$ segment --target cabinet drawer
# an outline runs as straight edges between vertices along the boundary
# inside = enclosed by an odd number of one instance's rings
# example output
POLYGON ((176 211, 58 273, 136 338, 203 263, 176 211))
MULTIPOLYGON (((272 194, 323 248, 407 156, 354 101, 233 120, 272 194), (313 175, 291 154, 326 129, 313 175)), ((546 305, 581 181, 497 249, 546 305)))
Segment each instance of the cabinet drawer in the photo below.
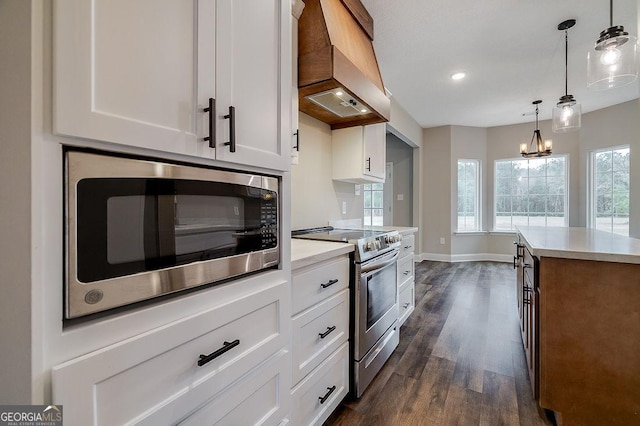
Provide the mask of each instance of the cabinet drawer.
POLYGON ((415 264, 412 256, 409 256, 402 258, 398 261, 397 276, 398 283, 398 287, 400 287, 409 281, 413 281, 414 275, 415 264))
POLYGON ((297 313, 347 288, 349 283, 349 257, 346 255, 338 258, 307 267, 298 269, 293 271, 292 286, 292 309, 293 313, 297 313))
POLYGON ((224 388, 278 351, 288 343, 287 328, 282 322, 288 315, 286 300, 288 288, 286 281, 263 289, 251 295, 159 328, 89 354, 55 367, 52 373, 54 402, 65 406, 65 417, 73 424, 126 424, 140 422, 151 416, 160 416, 164 423, 173 423, 202 404, 224 388), (197 365, 201 355, 207 355, 237 340, 238 344, 202 366, 197 365))
POLYGON ((321 425, 337 407, 349 391, 349 358, 348 343, 346 343, 330 356, 299 384, 292 391, 292 425, 321 425))
POLYGON ((345 290, 292 318, 293 383, 295 384, 322 362, 328 355, 348 340, 349 326, 349 290, 345 290))
POLYGON ((408 256, 409 254, 413 255, 415 251, 415 237, 413 234, 403 236, 401 242, 400 257, 408 256))
POLYGON ((399 325, 403 324, 413 311, 415 308, 415 287, 413 283, 408 283, 408 284, 400 288, 399 297, 399 325))
MULTIPOLYGON (((208 402, 194 413, 179 423, 184 426, 207 425, 213 424, 220 425, 278 425, 289 412, 288 398, 283 397, 282 392, 287 392, 288 382, 285 377, 289 366, 287 353, 283 351, 265 365, 245 377, 220 396, 208 402)), ((164 423, 162 418, 158 418, 156 423, 149 422, 149 424, 160 424, 164 423)))

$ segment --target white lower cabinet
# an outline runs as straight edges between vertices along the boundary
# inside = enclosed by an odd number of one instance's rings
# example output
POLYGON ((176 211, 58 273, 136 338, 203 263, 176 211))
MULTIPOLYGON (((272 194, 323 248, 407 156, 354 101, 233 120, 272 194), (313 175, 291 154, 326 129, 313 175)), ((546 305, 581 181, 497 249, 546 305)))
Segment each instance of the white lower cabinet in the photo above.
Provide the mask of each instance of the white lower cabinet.
MULTIPOLYGON (((286 352, 282 351, 262 367, 254 371, 234 385, 220 397, 212 399, 194 413, 179 423, 184 426, 227 425, 278 425, 288 413, 289 409, 288 398, 283 398, 282 390, 286 387, 287 383, 283 376, 283 372, 287 370, 289 357, 286 352)), ((163 423, 161 418, 156 423, 152 422, 148 423, 155 425, 163 423)))
POLYGON ((342 255, 312 265, 294 270, 292 278, 292 310, 294 314, 292 318, 292 391, 292 424, 297 426, 310 425, 321 425, 340 404, 349 391, 349 287, 349 255, 342 255))
POLYGON ((398 261, 397 277, 398 287, 399 315, 398 325, 403 325, 415 308, 415 267, 414 254, 415 238, 413 234, 403 234, 402 243, 400 250, 400 257, 398 261))
POLYGON ((337 407, 349 391, 349 354, 348 343, 344 343, 339 349, 330 356, 310 374, 303 379, 292 391, 292 424, 297 426, 308 425, 321 425, 337 407))
POLYGON ((64 405, 65 424, 78 425, 173 424, 196 415, 187 424, 210 424, 225 418, 234 419, 241 415, 258 419, 257 423, 276 424, 287 414, 289 397, 286 393, 290 380, 290 354, 287 350, 289 327, 283 321, 289 317, 288 296, 289 287, 287 281, 269 285, 248 296, 180 320, 77 358, 53 368, 52 375, 53 403, 64 405), (215 416, 206 415, 221 404, 227 411, 215 411, 215 416), (235 407, 246 406, 251 408, 234 411, 235 407), (201 414, 196 412, 201 406, 205 411, 201 414))
POLYGON ((316 367, 331 353, 337 349, 340 345, 348 340, 349 328, 349 293, 347 289, 340 293, 296 316, 292 320, 293 358, 293 383, 296 383, 316 367))

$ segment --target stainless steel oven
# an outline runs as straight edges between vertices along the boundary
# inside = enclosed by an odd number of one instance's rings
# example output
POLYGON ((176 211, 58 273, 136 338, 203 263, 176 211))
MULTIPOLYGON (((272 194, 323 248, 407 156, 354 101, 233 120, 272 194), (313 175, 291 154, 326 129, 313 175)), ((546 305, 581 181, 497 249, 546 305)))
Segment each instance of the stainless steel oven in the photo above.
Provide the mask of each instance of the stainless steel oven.
POLYGON ((397 231, 387 231, 376 229, 355 230, 351 229, 335 229, 329 227, 293 231, 293 235, 298 238, 326 241, 340 241, 355 244, 351 282, 351 311, 350 352, 352 359, 350 372, 351 392, 356 398, 360 397, 399 344, 398 319, 399 314, 397 290, 397 259, 399 255, 400 237, 397 231))
POLYGON ((278 215, 279 181, 275 177, 149 160, 70 150, 65 155, 66 181, 65 223, 66 255, 65 317, 69 319, 99 312, 192 287, 216 282, 278 265, 280 260, 278 215))
POLYGON ((354 357, 355 391, 356 397, 360 397, 399 343, 399 336, 397 325, 399 313, 397 295, 397 259, 399 255, 399 250, 395 249, 361 263, 356 263, 355 274, 355 300, 354 357))

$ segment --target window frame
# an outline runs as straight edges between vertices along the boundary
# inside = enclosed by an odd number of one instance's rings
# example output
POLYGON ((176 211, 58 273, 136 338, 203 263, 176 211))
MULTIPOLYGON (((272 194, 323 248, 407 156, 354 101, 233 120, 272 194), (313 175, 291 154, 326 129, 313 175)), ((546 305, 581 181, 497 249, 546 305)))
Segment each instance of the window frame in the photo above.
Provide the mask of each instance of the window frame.
MULTIPOLYGON (((527 224, 527 226, 562 227, 568 227, 570 218, 570 207, 569 203, 570 197, 570 154, 555 154, 550 157, 522 158, 504 158, 494 160, 493 193, 493 197, 492 232, 499 233, 511 233, 516 232, 515 226, 513 222, 513 210, 511 213, 511 228, 497 228, 497 221, 498 185, 498 180, 497 171, 499 163, 519 161, 529 161, 538 159, 538 158, 547 160, 560 157, 564 158, 564 219, 562 225, 547 225, 547 213, 545 208, 545 225, 533 225, 527 224)), ((549 176, 545 170, 544 178, 548 180, 549 176)), ((550 194, 545 193, 545 206, 547 198, 550 194)), ((530 211, 527 211, 527 218, 531 218, 530 211)), ((512 197, 515 195, 508 195, 512 197)))
POLYGON ((456 181, 457 185, 456 198, 456 233, 462 234, 469 233, 475 233, 482 232, 482 210, 481 206, 482 202, 482 175, 481 171, 482 163, 480 159, 460 158, 457 161, 456 181), (460 229, 460 218, 458 204, 460 196, 460 177, 458 172, 461 162, 470 163, 474 163, 476 167, 475 178, 475 189, 474 198, 475 196, 474 211, 475 222, 472 229, 460 229))
POLYGON ((362 203, 363 207, 363 226, 383 226, 384 220, 384 187, 377 189, 373 189, 373 185, 383 185, 382 183, 372 182, 373 183, 362 184, 361 188, 362 192, 363 199, 362 203), (382 223, 378 224, 374 224, 373 221, 374 216, 373 213, 374 210, 380 210, 382 213, 381 217, 382 223), (381 207, 373 207, 374 203, 374 195, 375 191, 381 193, 381 207), (367 192, 371 193, 371 207, 366 207, 366 194, 367 192), (367 218, 371 221, 367 225, 367 218), (367 211, 369 211, 370 215, 367 215, 367 211))
MULTIPOLYGON (((597 227, 597 220, 596 203, 597 199, 595 191, 597 187, 596 180, 595 162, 597 153, 602 153, 611 152, 623 149, 628 149, 631 155, 631 144, 624 144, 608 147, 598 148, 589 151, 588 160, 588 208, 587 219, 588 227, 593 229, 625 236, 629 236, 629 224, 627 224, 626 233, 624 234, 613 232, 613 223, 611 223, 611 229, 607 230, 597 227)), ((630 182, 630 163, 627 172, 630 182)), ((614 171, 612 167, 611 174, 613 175, 614 171)), ((630 190, 628 193, 628 197, 630 197, 630 190)))

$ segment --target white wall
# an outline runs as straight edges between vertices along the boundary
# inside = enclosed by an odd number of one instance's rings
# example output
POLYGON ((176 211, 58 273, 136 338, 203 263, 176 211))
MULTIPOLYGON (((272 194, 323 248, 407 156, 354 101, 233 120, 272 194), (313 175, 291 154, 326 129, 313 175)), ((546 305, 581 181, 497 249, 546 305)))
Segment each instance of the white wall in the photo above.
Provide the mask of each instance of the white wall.
POLYGON ((363 218, 363 195, 355 196, 355 184, 332 181, 331 140, 331 131, 330 126, 300 112, 299 119, 300 145, 299 164, 293 165, 291 173, 292 229, 301 229, 328 225, 329 220, 359 219, 363 218), (342 214, 342 202, 347 202, 347 214, 342 214))
POLYGON ((29 404, 31 400, 31 323, 30 310, 25 308, 31 306, 31 225, 29 213, 31 209, 31 13, 31 1, 2 1, 0 5, 0 102, 0 215, 0 288, 2 292, 0 299, 1 320, 0 326, 0 404, 29 404))
POLYGON ((429 253, 434 260, 446 260, 451 252, 450 236, 452 227, 451 214, 451 130, 450 126, 424 129, 421 157, 422 181, 422 213, 420 220, 422 252, 429 253), (445 238, 445 244, 440 244, 440 237, 445 238))
MULTIPOLYGON (((475 159, 480 160, 480 168, 481 184, 484 180, 486 175, 487 161, 486 163, 487 143, 487 130, 483 128, 456 126, 451 126, 451 170, 452 174, 451 181, 451 221, 452 219, 451 238, 452 243, 451 252, 452 255, 463 255, 469 253, 487 253, 487 239, 482 235, 473 235, 455 234, 457 227, 457 163, 459 159, 475 159)), ((482 229, 486 229, 487 218, 486 209, 482 209, 480 212, 483 225, 482 229)), ((483 190, 482 199, 479 206, 486 207, 486 198, 483 190)))
POLYGON ((580 163, 580 180, 578 189, 580 196, 580 203, 585 207, 580 210, 579 222, 582 226, 587 224, 588 186, 588 171, 589 153, 593 150, 627 144, 631 146, 630 172, 631 176, 630 219, 630 236, 640 239, 640 100, 636 100, 587 114, 588 119, 584 120, 580 133, 581 142, 580 163))
MULTIPOLYGON (((330 220, 362 219, 363 215, 363 194, 355 195, 355 184, 333 181, 331 175, 331 131, 330 126, 301 112, 299 118, 300 144, 299 163, 292 166, 292 230, 327 225, 330 220), (342 214, 342 202, 347 202, 347 214, 342 214)), ((410 148, 412 157, 407 158, 407 166, 411 168, 412 178, 409 185, 403 175, 398 178, 399 185, 403 185, 402 192, 410 185, 405 200, 413 198, 413 209, 410 213, 403 210, 407 202, 394 205, 394 209, 398 209, 399 219, 402 223, 397 222, 393 225, 404 226, 420 226, 416 223, 421 215, 420 200, 422 196, 420 185, 421 170, 416 165, 419 158, 419 148, 422 142, 422 129, 414 119, 392 99, 391 119, 387 126, 387 131, 410 148)), ((402 169, 393 171, 402 174, 402 169)), ((404 167, 405 161, 399 166, 404 167)))
MULTIPOLYGON (((422 239, 424 259, 453 260, 482 259, 509 260, 513 250, 513 235, 508 233, 492 233, 494 209, 494 162, 499 159, 520 158, 518 150, 521 142, 529 142, 535 127, 533 122, 485 129, 456 126, 446 126, 424 130, 422 161, 424 197, 423 204, 424 216, 420 219, 425 232, 422 239), (456 228, 457 164, 458 158, 477 158, 484 162, 483 189, 484 215, 483 222, 486 235, 477 236, 452 235, 456 228), (445 246, 439 244, 439 237, 447 237, 445 246), (449 209, 445 213, 444 206, 449 209)), ((587 166, 589 151, 596 149, 626 144, 631 144, 631 193, 630 236, 640 238, 640 100, 635 100, 583 115, 581 131, 561 134, 552 133, 550 120, 541 121, 539 125, 543 138, 553 140, 553 154, 567 154, 569 158, 569 226, 583 227, 587 225, 587 166)))

